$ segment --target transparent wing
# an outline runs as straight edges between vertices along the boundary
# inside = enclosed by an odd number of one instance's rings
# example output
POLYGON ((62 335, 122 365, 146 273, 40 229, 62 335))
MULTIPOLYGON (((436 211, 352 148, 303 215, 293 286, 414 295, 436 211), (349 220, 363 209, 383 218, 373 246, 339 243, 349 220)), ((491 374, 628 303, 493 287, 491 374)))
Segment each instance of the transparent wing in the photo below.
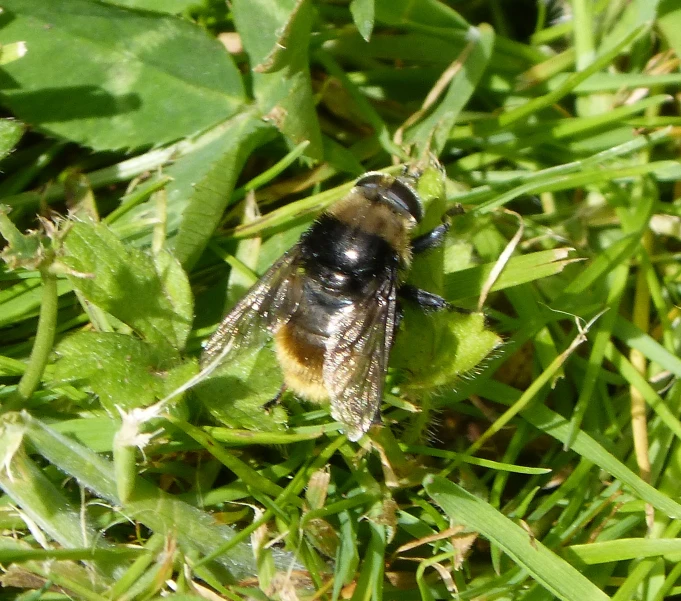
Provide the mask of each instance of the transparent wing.
POLYGON ((205 345, 201 360, 202 367, 209 365, 217 366, 228 354, 242 349, 264 344, 267 334, 272 334, 291 317, 299 305, 302 289, 298 269, 300 265, 300 254, 299 247, 295 246, 281 257, 260 279, 236 305, 223 320, 205 345))
POLYGON ((324 383, 331 396, 331 415, 346 426, 346 433, 351 440, 356 441, 371 427, 381 402, 390 348, 394 337, 396 310, 396 273, 392 267, 383 277, 376 280, 374 288, 363 302, 350 305, 342 312, 327 345, 323 369, 324 383))

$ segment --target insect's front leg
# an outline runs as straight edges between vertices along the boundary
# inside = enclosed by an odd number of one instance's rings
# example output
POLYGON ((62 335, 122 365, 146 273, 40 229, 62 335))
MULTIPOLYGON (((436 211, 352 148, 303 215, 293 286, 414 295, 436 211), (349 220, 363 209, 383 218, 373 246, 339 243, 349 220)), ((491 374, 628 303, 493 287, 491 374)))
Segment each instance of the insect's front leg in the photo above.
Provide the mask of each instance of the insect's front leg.
POLYGON ((417 254, 441 246, 444 242, 447 233, 450 228, 451 223, 450 216, 458 215, 463 213, 463 209, 459 203, 457 205, 445 213, 443 217, 443 223, 432 230, 421 235, 413 239, 411 245, 412 253, 417 254))
MULTIPOLYGON (((452 305, 441 296, 413 286, 406 284, 401 286, 398 292, 400 298, 416 304, 420 308, 425 311, 436 311, 444 309, 467 313, 468 311, 459 308, 452 305)), ((443 244, 447 233, 450 228, 451 222, 450 217, 456 215, 463 214, 462 206, 458 204, 443 215, 443 223, 431 230, 413 239, 411 245, 412 253, 416 254, 439 247, 443 244)))
POLYGON ((430 231, 423 234, 413 239, 411 244, 412 254, 418 254, 441 246, 450 227, 450 222, 445 222, 430 231))

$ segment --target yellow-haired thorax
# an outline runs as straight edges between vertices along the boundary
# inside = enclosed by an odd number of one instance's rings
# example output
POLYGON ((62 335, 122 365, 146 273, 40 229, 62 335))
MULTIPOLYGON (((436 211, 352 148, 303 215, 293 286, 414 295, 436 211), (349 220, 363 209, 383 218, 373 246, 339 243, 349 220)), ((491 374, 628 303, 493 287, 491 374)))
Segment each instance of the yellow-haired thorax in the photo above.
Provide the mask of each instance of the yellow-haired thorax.
POLYGON ((416 221, 413 217, 397 210, 386 203, 367 199, 360 189, 355 188, 347 196, 330 207, 325 213, 352 227, 364 233, 381 237, 399 256, 402 267, 407 268, 411 261, 411 232, 416 225, 416 221))
POLYGON ((329 394, 324 384, 323 377, 324 348, 311 343, 306 332, 295 324, 290 323, 281 327, 274 337, 275 349, 283 373, 285 385, 293 392, 301 397, 310 401, 319 402, 328 400, 329 394))

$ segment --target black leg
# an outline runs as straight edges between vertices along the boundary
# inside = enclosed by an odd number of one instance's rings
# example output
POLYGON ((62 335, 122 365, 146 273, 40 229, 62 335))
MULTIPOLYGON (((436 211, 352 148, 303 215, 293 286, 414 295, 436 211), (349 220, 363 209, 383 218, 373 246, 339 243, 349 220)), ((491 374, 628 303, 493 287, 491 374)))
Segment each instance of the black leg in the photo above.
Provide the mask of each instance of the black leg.
POLYGON ((411 245, 412 253, 416 254, 441 246, 444 242, 447 233, 450 227, 450 217, 463 214, 463 210, 462 205, 458 204, 446 212, 443 218, 443 223, 432 230, 413 239, 411 245))
POLYGON ((412 302, 424 311, 431 311, 448 310, 467 314, 471 311, 454 306, 441 296, 435 294, 422 289, 417 288, 411 285, 405 284, 400 287, 398 291, 399 296, 403 299, 412 302))
POLYGON ((434 311, 449 308, 449 304, 444 298, 440 296, 415 287, 410 285, 402 285, 399 290, 399 295, 404 299, 413 302, 425 311, 434 311))
POLYGON ((450 227, 450 223, 444 223, 432 230, 413 239, 411 245, 412 253, 416 254, 441 246, 450 227))
POLYGON ((276 405, 278 404, 282 396, 287 389, 286 384, 282 384, 280 389, 274 397, 263 405, 263 410, 268 411, 276 405))

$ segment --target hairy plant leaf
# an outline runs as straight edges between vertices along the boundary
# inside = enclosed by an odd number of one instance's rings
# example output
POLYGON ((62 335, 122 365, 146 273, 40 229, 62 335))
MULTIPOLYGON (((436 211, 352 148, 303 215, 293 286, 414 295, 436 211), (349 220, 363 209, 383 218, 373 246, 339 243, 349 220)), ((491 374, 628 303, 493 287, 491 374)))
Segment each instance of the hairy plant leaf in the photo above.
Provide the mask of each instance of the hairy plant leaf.
POLYGON ((494 332, 485 328, 484 315, 479 313, 464 314, 441 311, 429 314, 413 309, 405 309, 404 327, 398 334, 391 355, 391 366, 403 371, 406 376, 403 386, 409 389, 430 388, 448 385, 461 376, 471 371, 502 342, 494 332), (425 337, 424 332, 431 334, 425 337))
POLYGON ((193 134, 227 118, 238 110, 245 100, 240 74, 223 46, 199 28, 183 20, 169 16, 135 11, 87 0, 7 0, 3 2, 5 26, 0 29, 0 44, 24 39, 28 51, 23 59, 4 66, 7 85, 1 86, 0 100, 25 122, 51 135, 64 138, 99 150, 120 149, 160 144, 193 134))
POLYGON ((67 382, 92 391, 97 394, 103 406, 112 414, 117 415, 117 408, 125 410, 147 406, 164 397, 197 372, 196 363, 181 363, 179 356, 173 348, 166 346, 158 348, 132 336, 109 332, 80 332, 66 338, 55 348, 58 357, 52 377, 58 383, 67 382))
POLYGON ((50 424, 56 431, 67 435, 95 452, 111 452, 113 448, 113 440, 116 433, 119 428, 120 423, 103 414, 102 416, 70 419, 63 421, 50 424))
POLYGON ((82 222, 73 224, 64 243, 66 254, 61 260, 74 272, 68 276, 74 288, 78 290, 91 302, 127 324, 151 344, 183 349, 190 331, 193 318, 193 300, 187 277, 178 262, 164 250, 153 256, 139 250, 126 247, 105 225, 95 225, 82 222))

